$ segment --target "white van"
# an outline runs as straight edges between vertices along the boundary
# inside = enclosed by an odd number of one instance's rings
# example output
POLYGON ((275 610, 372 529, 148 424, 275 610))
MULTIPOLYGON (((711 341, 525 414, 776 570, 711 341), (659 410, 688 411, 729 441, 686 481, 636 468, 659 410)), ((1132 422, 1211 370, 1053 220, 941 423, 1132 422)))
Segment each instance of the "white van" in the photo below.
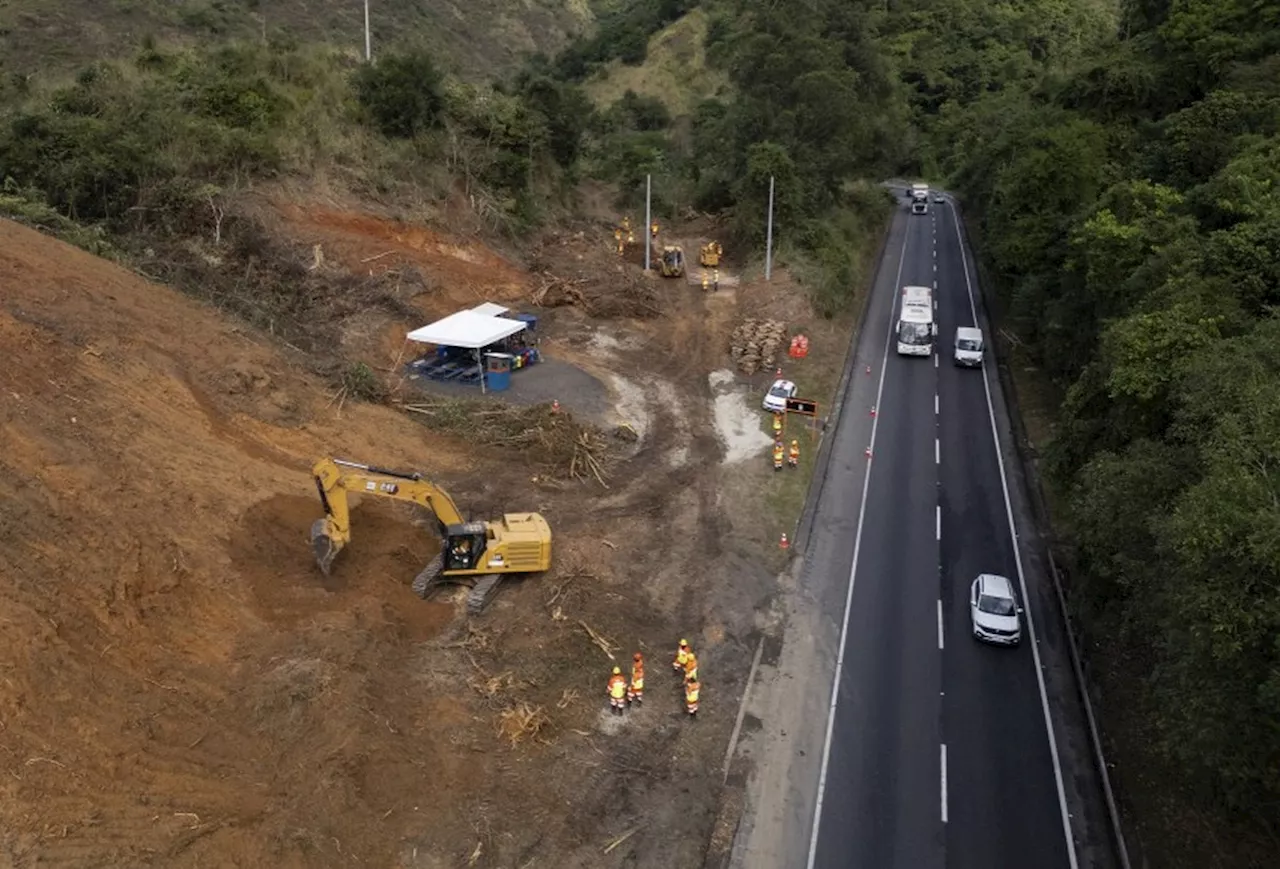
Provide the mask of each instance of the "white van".
POLYGON ((956 331, 954 350, 954 364, 958 366, 973 367, 981 367, 983 363, 984 349, 983 333, 980 329, 972 327, 959 327, 956 331))

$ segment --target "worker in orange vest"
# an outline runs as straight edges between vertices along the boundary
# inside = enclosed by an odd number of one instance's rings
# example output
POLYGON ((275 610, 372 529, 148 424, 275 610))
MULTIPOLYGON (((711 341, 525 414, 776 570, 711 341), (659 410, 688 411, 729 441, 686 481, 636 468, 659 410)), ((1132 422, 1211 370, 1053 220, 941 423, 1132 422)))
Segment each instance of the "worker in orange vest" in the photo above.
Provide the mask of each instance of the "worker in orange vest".
POLYGON ((684 680, 686 683, 691 680, 696 680, 698 675, 698 664, 696 656, 691 649, 684 665, 684 680))
POLYGON ((673 670, 679 674, 684 674, 686 660, 693 654, 686 639, 681 639, 673 663, 673 670))
POLYGON ((654 220, 651 224, 651 237, 656 240, 659 234, 659 225, 658 221, 654 220))
POLYGON ((634 652, 630 683, 627 693, 627 701, 642 704, 644 680, 644 664, 641 652, 634 652))
POLYGON ((798 468, 798 464, 800 452, 797 440, 793 439, 791 442, 788 453, 788 465, 793 468, 798 468))
POLYGON ((783 419, 781 414, 775 413, 773 417, 772 426, 775 438, 780 438, 783 430, 783 419))
POLYGON ((622 714, 626 703, 627 679, 622 675, 620 667, 615 666, 607 684, 607 691, 613 711, 617 714, 622 714))
POLYGON ((779 440, 774 442, 773 453, 773 463, 775 471, 781 470, 783 466, 784 450, 782 442, 779 440))
POLYGON ((696 677, 685 682, 686 709, 690 716, 695 716, 698 710, 700 685, 696 677))

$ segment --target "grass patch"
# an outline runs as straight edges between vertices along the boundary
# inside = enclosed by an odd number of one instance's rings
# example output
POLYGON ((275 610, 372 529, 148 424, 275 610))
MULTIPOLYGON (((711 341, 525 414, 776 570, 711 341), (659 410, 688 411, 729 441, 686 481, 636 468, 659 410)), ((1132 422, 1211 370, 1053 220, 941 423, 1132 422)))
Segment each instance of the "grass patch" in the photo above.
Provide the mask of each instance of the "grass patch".
MULTIPOLYGON (((847 315, 837 319, 793 327, 790 334, 807 334, 810 339, 810 356, 799 360, 783 357, 783 376, 797 383, 797 396, 818 401, 819 420, 828 415, 843 371, 843 364, 856 323, 855 316, 847 315)), ((792 538, 805 504, 814 472, 821 432, 810 425, 809 418, 787 413, 784 417, 783 442, 788 448, 792 439, 799 440, 800 454, 799 469, 786 466, 778 472, 772 471, 772 451, 767 450, 762 460, 771 475, 766 482, 765 495, 768 506, 771 539, 776 541, 783 532, 792 538)), ((772 415, 761 413, 761 429, 772 438, 772 415)))
POLYGON ((630 66, 614 59, 585 83, 585 90, 596 105, 604 109, 620 100, 627 91, 660 100, 674 117, 687 116, 701 100, 722 95, 729 85, 728 76, 708 66, 705 47, 709 18, 704 10, 696 9, 649 38, 646 60, 640 66, 630 66))

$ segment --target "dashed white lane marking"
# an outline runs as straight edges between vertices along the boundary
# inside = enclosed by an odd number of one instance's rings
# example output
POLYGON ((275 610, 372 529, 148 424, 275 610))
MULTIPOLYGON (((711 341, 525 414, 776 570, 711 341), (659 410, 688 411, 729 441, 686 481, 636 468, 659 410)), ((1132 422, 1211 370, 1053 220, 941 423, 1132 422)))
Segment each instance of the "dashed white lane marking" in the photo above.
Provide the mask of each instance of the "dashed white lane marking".
POLYGON ((936 539, 940 541, 941 537, 941 508, 939 504, 935 509, 935 525, 936 539))
POLYGON ((935 438, 935 464, 940 464, 940 444, 939 439, 935 438))
POLYGON ((947 748, 945 743, 941 743, 940 756, 941 784, 941 819, 944 824, 948 822, 947 789, 947 748))
POLYGON ((937 602, 938 636, 938 644, 939 650, 944 650, 944 636, 943 617, 942 602, 939 598, 937 602))
POLYGON ((934 408, 935 412, 935 416, 939 415, 939 396, 935 393, 934 408))

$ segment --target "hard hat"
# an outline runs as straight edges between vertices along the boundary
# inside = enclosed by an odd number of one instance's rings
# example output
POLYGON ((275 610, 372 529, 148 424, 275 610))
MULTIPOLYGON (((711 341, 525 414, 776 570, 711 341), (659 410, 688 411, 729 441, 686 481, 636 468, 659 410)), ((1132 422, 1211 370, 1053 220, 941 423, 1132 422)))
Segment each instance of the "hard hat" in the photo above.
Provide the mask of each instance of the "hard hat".
POLYGON ((686 646, 689 644, 688 643, 687 639, 682 639, 678 642, 680 646, 686 646))
POLYGON ((633 660, 638 661, 642 660, 642 656, 640 652, 635 652, 633 656, 633 660))
POLYGON ((620 675, 621 673, 620 667, 615 666, 611 672, 615 675, 620 675))
POLYGON ((797 446, 798 444, 798 440, 794 439, 790 442, 792 446, 797 446))

